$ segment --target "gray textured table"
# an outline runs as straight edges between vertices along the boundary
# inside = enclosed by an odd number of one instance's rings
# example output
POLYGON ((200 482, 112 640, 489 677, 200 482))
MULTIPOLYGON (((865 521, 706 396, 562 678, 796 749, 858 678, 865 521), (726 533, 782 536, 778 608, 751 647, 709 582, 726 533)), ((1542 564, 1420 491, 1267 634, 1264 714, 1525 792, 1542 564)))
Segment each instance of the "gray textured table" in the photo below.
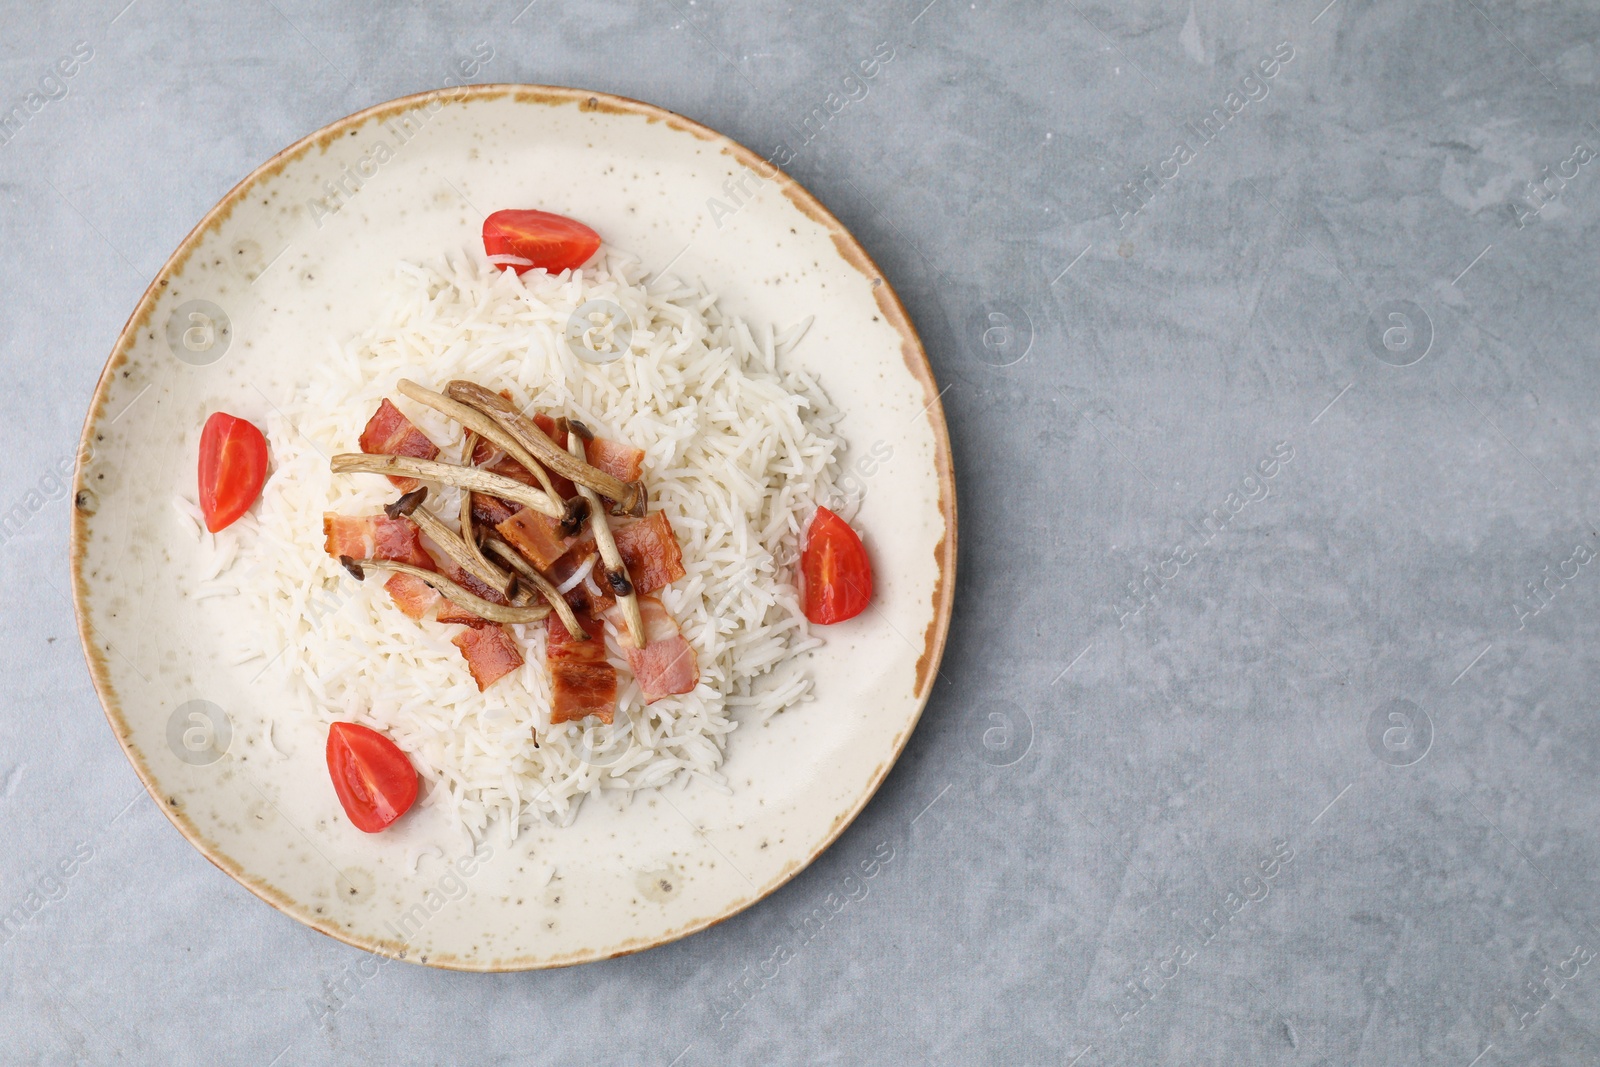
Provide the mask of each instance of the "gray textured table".
POLYGON ((302 0, 236 4, 113 0, 71 11, 8 3, 0 52, 0 162, 5 427, 0 783, 0 908, 25 919, 0 928, 0 1062, 202 1064, 778 1063, 1325 1064, 1592 1064, 1600 1057, 1595 697, 1600 530, 1594 236, 1600 216, 1597 17, 1578 3, 1169 3, 749 5, 704 0, 324 9, 302 0), (396 964, 364 977, 359 954, 278 915, 212 867, 155 811, 114 742, 86 677, 65 592, 67 512, 60 481, 100 364, 147 280, 196 219, 234 182, 289 141, 365 105, 441 84, 484 41, 495 54, 473 80, 562 83, 638 96, 701 120, 766 153, 788 142, 790 170, 854 229, 906 299, 945 386, 962 500, 962 569, 950 649, 923 723, 879 797, 827 855, 765 903, 694 938, 634 957, 552 973, 473 977, 396 964), (873 854, 893 856, 853 900, 841 879, 873 854), (887 50, 874 78, 846 81, 865 57, 887 50))

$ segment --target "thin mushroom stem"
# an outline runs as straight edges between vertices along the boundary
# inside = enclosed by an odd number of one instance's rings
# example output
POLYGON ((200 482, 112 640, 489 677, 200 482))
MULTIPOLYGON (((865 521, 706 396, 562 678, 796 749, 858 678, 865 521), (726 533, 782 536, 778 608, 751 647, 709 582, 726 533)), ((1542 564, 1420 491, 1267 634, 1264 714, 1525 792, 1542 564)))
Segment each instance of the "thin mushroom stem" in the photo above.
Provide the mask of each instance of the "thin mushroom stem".
MULTIPOLYGON (((550 439, 532 420, 525 417, 502 397, 475 383, 455 379, 446 387, 447 396, 484 413, 550 470, 615 502, 619 514, 643 515, 647 506, 647 493, 642 480, 630 484, 596 468, 550 439)), ((597 500, 590 500, 591 506, 597 506, 597 500)))
MULTIPOLYGON (((578 490, 591 505, 591 526, 599 553, 605 566, 605 577, 622 608, 629 634, 635 648, 642 649, 646 646, 642 616, 633 587, 609 526, 609 521, 593 488, 579 483, 578 490)), ((585 457, 584 439, 578 430, 569 427, 567 434, 568 448, 574 456, 581 460, 585 457)))
POLYGON ((509 599, 513 592, 514 578, 492 564, 471 552, 463 539, 430 511, 424 507, 417 507, 411 514, 412 521, 447 554, 452 560, 475 578, 509 599))
POLYGON ((582 627, 568 602, 552 583, 542 575, 512 546, 495 538, 486 542, 490 550, 500 557, 524 580, 539 591, 560 618, 569 635, 576 640, 588 640, 589 636, 586 630, 582 627))
POLYGON ((559 520, 566 516, 567 508, 542 491, 492 472, 445 462, 385 454, 346 453, 333 456, 329 464, 334 473, 369 473, 410 477, 485 493, 525 506, 559 520))
MULTIPOLYGON (((514 460, 530 471, 543 489, 553 499, 561 499, 543 465, 510 434, 503 429, 489 416, 476 408, 424 387, 413 381, 402 379, 397 384, 398 391, 410 399, 431 408, 459 422, 468 430, 504 451, 514 460)), ((465 462, 471 464, 472 442, 468 440, 465 462)))
POLYGON ((386 570, 410 575, 417 578, 444 597, 461 607, 487 620, 511 624, 523 624, 541 621, 548 616, 550 608, 546 605, 523 607, 501 605, 482 599, 439 573, 401 562, 375 559, 356 560, 348 556, 340 556, 340 562, 357 580, 364 580, 366 569, 386 570))
MULTIPOLYGON (((473 494, 468 490, 462 490, 459 494, 459 522, 461 539, 472 558, 487 569, 492 566, 479 547, 474 529, 474 521, 472 508, 473 494)), ((465 462, 470 465, 473 452, 479 437, 473 430, 467 429, 464 438, 464 448, 465 462)))

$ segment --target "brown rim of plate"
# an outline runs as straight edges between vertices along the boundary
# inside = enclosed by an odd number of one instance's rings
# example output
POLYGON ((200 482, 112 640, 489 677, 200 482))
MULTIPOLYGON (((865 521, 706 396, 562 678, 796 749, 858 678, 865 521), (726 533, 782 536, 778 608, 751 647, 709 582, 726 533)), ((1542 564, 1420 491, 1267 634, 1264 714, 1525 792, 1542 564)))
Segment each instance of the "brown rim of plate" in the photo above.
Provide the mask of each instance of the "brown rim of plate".
POLYGON ((398 98, 349 115, 293 143, 253 171, 211 208, 162 266, 128 319, 97 382, 81 437, 73 488, 74 499, 84 487, 84 445, 91 441, 107 401, 107 386, 126 359, 136 335, 153 310, 162 287, 179 272, 204 236, 221 225, 257 184, 316 147, 325 148, 349 129, 405 111, 436 98, 451 104, 511 97, 517 102, 639 116, 720 146, 723 152, 770 181, 804 214, 826 228, 841 256, 868 280, 883 315, 902 337, 902 355, 909 371, 923 386, 928 402, 924 409, 934 433, 940 509, 946 529, 935 549, 934 611, 916 667, 916 707, 909 724, 852 808, 841 814, 803 862, 795 861, 753 896, 717 914, 691 922, 655 938, 551 958, 467 961, 452 957, 415 957, 400 943, 352 935, 243 871, 243 866, 207 839, 177 806, 167 803, 131 734, 88 621, 87 584, 83 573, 85 516, 73 507, 70 546, 74 609, 90 675, 114 733, 149 794, 178 830, 204 857, 259 898, 298 921, 352 947, 445 969, 485 973, 545 969, 615 958, 678 940, 707 928, 758 903, 786 883, 831 846, 877 792, 906 745, 927 702, 947 638, 953 605, 957 538, 955 490, 951 449, 939 391, 922 345, 898 297, 868 253, 832 214, 800 184, 751 150, 704 125, 654 105, 607 93, 552 86, 499 83, 434 90, 398 98))

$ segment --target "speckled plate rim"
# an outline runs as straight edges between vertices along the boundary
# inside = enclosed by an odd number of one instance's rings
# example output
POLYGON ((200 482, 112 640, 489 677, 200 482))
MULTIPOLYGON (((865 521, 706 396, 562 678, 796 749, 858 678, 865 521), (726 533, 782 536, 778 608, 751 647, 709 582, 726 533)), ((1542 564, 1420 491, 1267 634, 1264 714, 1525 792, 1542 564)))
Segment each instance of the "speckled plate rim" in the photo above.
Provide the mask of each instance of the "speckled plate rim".
MULTIPOLYGON (((185 237, 148 286, 122 330, 97 381, 81 435, 73 497, 85 488, 87 450, 106 412, 108 385, 126 360, 137 334, 147 323, 162 290, 178 274, 209 232, 218 229, 257 185, 316 147, 324 150, 350 128, 441 99, 447 104, 511 97, 517 103, 646 117, 715 145, 742 164, 771 178, 778 190, 807 217, 825 227, 841 257, 865 277, 886 320, 900 335, 902 356, 910 373, 922 385, 934 440, 939 494, 937 505, 945 523, 944 535, 934 547, 938 571, 933 589, 934 610, 916 666, 914 708, 898 744, 872 776, 852 807, 841 815, 804 859, 787 868, 749 899, 650 940, 600 950, 575 958, 498 960, 477 967, 460 960, 428 961, 427 967, 485 973, 549 969, 614 958, 666 944, 708 928, 762 901, 815 861, 844 832, 878 791, 912 735, 928 700, 947 639, 954 601, 957 523, 952 451, 938 387, 923 346, 895 292, 870 256, 845 226, 798 182, 749 149, 715 130, 655 105, 607 93, 555 86, 499 83, 420 92, 366 108, 338 120, 283 149, 232 188, 185 237)), ((205 858, 253 894, 295 920, 350 946, 387 956, 392 954, 381 940, 351 935, 245 872, 243 866, 206 837, 183 813, 163 801, 164 793, 132 735, 103 655, 93 639, 87 606, 88 588, 84 570, 86 517, 73 508, 69 550, 74 610, 89 672, 111 728, 142 783, 172 824, 205 858)))

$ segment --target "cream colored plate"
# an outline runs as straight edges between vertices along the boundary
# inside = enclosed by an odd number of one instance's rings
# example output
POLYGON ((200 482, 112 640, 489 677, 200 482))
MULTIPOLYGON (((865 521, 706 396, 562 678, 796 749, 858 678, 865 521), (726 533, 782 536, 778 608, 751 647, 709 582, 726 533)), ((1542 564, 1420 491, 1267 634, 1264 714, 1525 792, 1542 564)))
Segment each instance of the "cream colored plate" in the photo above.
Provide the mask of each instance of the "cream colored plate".
POLYGON ((647 948, 707 927, 771 893, 831 843, 878 788, 915 725, 936 673, 951 613, 956 535, 951 455, 936 384, 899 300, 849 232, 803 189, 724 136, 648 104, 567 89, 505 85, 405 98, 347 117, 281 153, 227 195, 177 249, 134 311, 101 376, 86 422, 72 539, 75 597, 89 667, 112 726, 143 781, 179 830, 207 857, 253 892, 302 922, 353 945, 452 969, 503 970, 573 964, 647 948), (876 566, 875 607, 853 621, 821 630, 816 701, 732 735, 725 769, 734 795, 703 789, 641 796, 631 807, 591 802, 569 829, 528 832, 512 845, 493 832, 479 860, 452 869, 428 845, 455 851, 441 818, 422 808, 382 835, 362 835, 329 820, 338 807, 323 762, 324 737, 260 663, 228 664, 245 625, 237 598, 191 599, 195 548, 170 507, 176 493, 192 495, 199 426, 217 408, 258 422, 305 377, 331 337, 348 338, 374 319, 381 286, 396 259, 425 259, 475 242, 484 213, 505 206, 537 206, 578 217, 652 267, 703 279, 737 315, 781 328, 810 313, 817 319, 793 357, 813 372, 845 415, 846 465, 866 490, 858 521, 876 566), (195 757, 198 700, 242 723, 276 713, 277 757, 256 731, 238 730, 195 757), (348 192, 337 212, 313 205, 340 181, 348 192))

